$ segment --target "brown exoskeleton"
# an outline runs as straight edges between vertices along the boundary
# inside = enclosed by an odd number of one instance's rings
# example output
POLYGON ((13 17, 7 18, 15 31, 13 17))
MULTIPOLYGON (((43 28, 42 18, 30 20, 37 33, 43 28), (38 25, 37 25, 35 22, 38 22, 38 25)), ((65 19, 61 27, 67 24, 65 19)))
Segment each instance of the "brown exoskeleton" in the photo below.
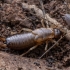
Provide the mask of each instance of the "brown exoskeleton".
MULTIPOLYGON (((25 54, 37 47, 39 45, 45 42, 49 42, 48 41, 53 39, 54 38, 59 36, 60 34, 60 30, 59 29, 47 28, 40 28, 38 29, 37 29, 28 33, 24 34, 19 34, 11 36, 5 39, 6 38, 0 38, 0 40, 6 41, 4 42, 7 43, 0 46, 5 47, 7 47, 15 50, 19 50, 27 48, 31 48, 25 53, 23 54, 25 54)), ((47 47, 47 45, 45 48, 46 51, 47 47)))

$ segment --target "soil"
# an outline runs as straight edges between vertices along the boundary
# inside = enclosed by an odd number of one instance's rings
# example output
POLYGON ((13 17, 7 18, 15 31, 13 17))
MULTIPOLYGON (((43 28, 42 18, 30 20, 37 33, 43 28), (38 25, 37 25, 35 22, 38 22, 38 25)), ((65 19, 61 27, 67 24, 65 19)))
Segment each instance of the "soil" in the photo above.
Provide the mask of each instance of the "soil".
MULTIPOLYGON (((14 67, 12 70, 31 70, 35 70, 37 68, 33 66, 32 67, 34 68, 30 69, 32 68, 28 69, 27 68, 27 67, 29 68, 28 65, 26 67, 26 64, 22 62, 24 59, 24 61, 26 60, 29 65, 30 65, 30 67, 33 62, 34 61, 38 62, 35 60, 41 61, 38 63, 41 63, 42 64, 41 69, 42 68, 41 70, 68 70, 70 69, 69 65, 70 67, 70 41, 69 41, 65 38, 63 38, 59 43, 59 45, 50 50, 41 60, 37 59, 46 51, 44 50, 45 44, 46 43, 44 43, 29 53, 23 57, 22 57, 21 62, 19 59, 19 66, 20 66, 23 68, 20 68, 18 69, 17 65, 18 66, 17 62, 18 64, 19 55, 20 55, 29 49, 25 49, 21 51, 16 51, 8 48, 6 49, 1 49, 2 53, 1 51, 1 54, 4 53, 2 54, 6 53, 4 54, 8 53, 9 54, 7 56, 0 55, 1 59, 0 57, 0 61, 1 63, 2 61, 2 65, 1 65, 0 66, 0 70, 11 70, 12 69, 3 69, 2 66, 3 64, 3 67, 4 65, 3 61, 4 63, 5 62, 6 64, 6 59, 8 64, 5 65, 5 66, 9 66, 12 64, 8 61, 12 61, 12 63, 13 61, 12 66, 16 64, 16 69, 14 67), (42 66, 49 67, 49 69, 43 69, 44 67, 42 66), (14 64, 14 60, 16 57, 16 61, 14 64), (25 67, 24 69, 23 67, 24 65, 25 67), (9 55, 8 59, 7 57, 9 55), (31 62, 28 61, 31 60, 31 62), (12 59, 11 57, 12 55, 12 59), (44 63, 43 61, 44 59, 44 63), (3 57, 3 60, 2 59, 3 57), (42 61, 42 63, 41 62, 42 61)), ((31 5, 33 4, 40 8, 41 10, 41 6, 38 0, 0 0, 0 36, 4 37, 6 38, 15 34, 25 33, 26 32, 22 29, 25 28, 29 28, 33 30, 39 28, 41 28, 42 27, 41 22, 41 20, 35 15, 30 11, 26 10, 28 9, 23 9, 20 4, 23 2, 27 3, 31 5)), ((51 17, 54 18, 64 26, 66 25, 68 28, 68 24, 67 26, 65 22, 62 18, 62 15, 66 13, 68 13, 69 10, 67 4, 66 0, 43 0, 44 8, 45 8, 45 12, 50 14, 51 17)), ((49 48, 53 45, 50 41, 49 45, 48 49, 49 48)), ((36 63, 35 63, 39 68, 40 65, 36 63)), ((37 70, 39 70, 38 67, 37 70)))

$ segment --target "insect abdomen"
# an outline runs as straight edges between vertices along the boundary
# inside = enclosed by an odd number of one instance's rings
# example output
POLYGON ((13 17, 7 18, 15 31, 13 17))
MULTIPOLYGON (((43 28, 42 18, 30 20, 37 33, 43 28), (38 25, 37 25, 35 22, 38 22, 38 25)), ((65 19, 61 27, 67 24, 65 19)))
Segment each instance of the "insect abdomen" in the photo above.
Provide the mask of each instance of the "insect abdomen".
POLYGON ((34 45, 35 45, 34 36, 32 33, 28 33, 26 34, 21 34, 12 36, 7 38, 6 41, 8 47, 14 49, 20 49, 18 50, 30 47, 34 45))

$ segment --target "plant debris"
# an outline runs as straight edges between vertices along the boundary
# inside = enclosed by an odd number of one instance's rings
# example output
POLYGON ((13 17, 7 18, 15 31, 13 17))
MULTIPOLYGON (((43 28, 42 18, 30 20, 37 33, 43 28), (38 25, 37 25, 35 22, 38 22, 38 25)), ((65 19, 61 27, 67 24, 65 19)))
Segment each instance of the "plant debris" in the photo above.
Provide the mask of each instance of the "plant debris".
MULTIPOLYGON (((69 14, 68 11, 69 11, 68 7, 69 9, 69 4, 67 2, 66 0, 42 0, 44 5, 43 5, 45 10, 46 16, 50 17, 51 19, 50 21, 47 17, 47 19, 49 23, 49 25, 53 26, 52 23, 52 21, 54 25, 59 25, 59 24, 63 27, 67 29, 67 36, 65 37, 54 47, 40 60, 38 61, 43 61, 43 59, 46 60, 46 61, 38 63, 39 62, 34 62, 34 64, 32 62, 32 57, 34 59, 36 60, 33 60, 33 61, 37 60, 45 51, 44 52, 45 43, 44 43, 29 53, 23 57, 22 57, 21 61, 18 59, 19 55, 28 50, 28 49, 23 50, 19 51, 16 51, 8 48, 4 49, 5 48, 0 49, 2 52, 7 53, 10 55, 8 56, 4 55, 2 56, 1 54, 0 59, 0 61, 2 65, 0 65, 0 68, 3 69, 7 70, 11 70, 11 69, 9 69, 10 64, 12 68, 12 70, 14 70, 17 69, 17 70, 21 70, 25 69, 22 67, 28 68, 33 64, 33 69, 30 68, 30 70, 37 68, 37 70, 41 69, 48 70, 48 69, 51 70, 55 70, 53 69, 58 70, 56 69, 61 70, 70 70, 70 42, 70 36, 69 21, 67 26, 66 22, 63 20, 62 16, 65 14, 69 14), (55 23, 51 20, 53 19, 56 23, 55 23), (5 67, 4 66, 8 67, 5 69, 5 67), (19 64, 18 66, 18 62, 19 60, 19 64), (14 65, 15 67, 15 69, 13 67, 14 65), (5 63, 7 65, 4 65, 5 63), (22 64, 25 63, 24 65, 22 64), (67 3, 68 5, 67 7, 67 3), (26 60, 27 58, 27 62, 26 60), (30 60, 31 62, 29 62, 30 60), (11 55, 12 54, 14 55, 11 55), (7 59, 4 59, 5 58, 7 59), (41 65, 43 66, 40 66, 41 65)), ((9 36, 15 35, 16 34, 25 33, 27 32, 22 29, 24 28, 28 28, 33 30, 39 28, 43 27, 42 26, 42 22, 41 22, 43 18, 42 17, 43 15, 41 6, 38 0, 0 0, 0 36, 7 38, 9 36), (38 9, 38 10, 36 13, 35 9, 31 9, 34 7, 38 9), (27 5, 28 5, 29 8, 28 9, 24 6, 27 5), (40 13, 42 14, 38 14, 39 9, 41 11, 40 13)), ((54 44, 50 42, 49 41, 48 48, 48 49, 54 44)), ((66 17, 68 16, 65 16, 67 21, 68 20, 70 20, 66 17)), ((3 53, 0 52, 2 55, 3 53)), ((56 42, 58 40, 57 38, 56 42)), ((26 70, 28 70, 27 68, 26 70)))

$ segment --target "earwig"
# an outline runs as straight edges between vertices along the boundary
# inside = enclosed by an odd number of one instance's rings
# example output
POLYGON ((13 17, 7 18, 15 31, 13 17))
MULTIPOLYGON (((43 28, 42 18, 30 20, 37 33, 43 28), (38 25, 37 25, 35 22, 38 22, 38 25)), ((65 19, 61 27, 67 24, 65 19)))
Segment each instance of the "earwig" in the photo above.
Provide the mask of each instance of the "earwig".
POLYGON ((60 30, 51 28, 41 28, 37 29, 31 32, 24 34, 19 34, 8 37, 5 39, 6 46, 9 48, 17 50, 22 50, 23 49, 32 47, 36 45, 39 45, 47 41, 52 39, 53 38, 58 37, 60 34, 60 30))

